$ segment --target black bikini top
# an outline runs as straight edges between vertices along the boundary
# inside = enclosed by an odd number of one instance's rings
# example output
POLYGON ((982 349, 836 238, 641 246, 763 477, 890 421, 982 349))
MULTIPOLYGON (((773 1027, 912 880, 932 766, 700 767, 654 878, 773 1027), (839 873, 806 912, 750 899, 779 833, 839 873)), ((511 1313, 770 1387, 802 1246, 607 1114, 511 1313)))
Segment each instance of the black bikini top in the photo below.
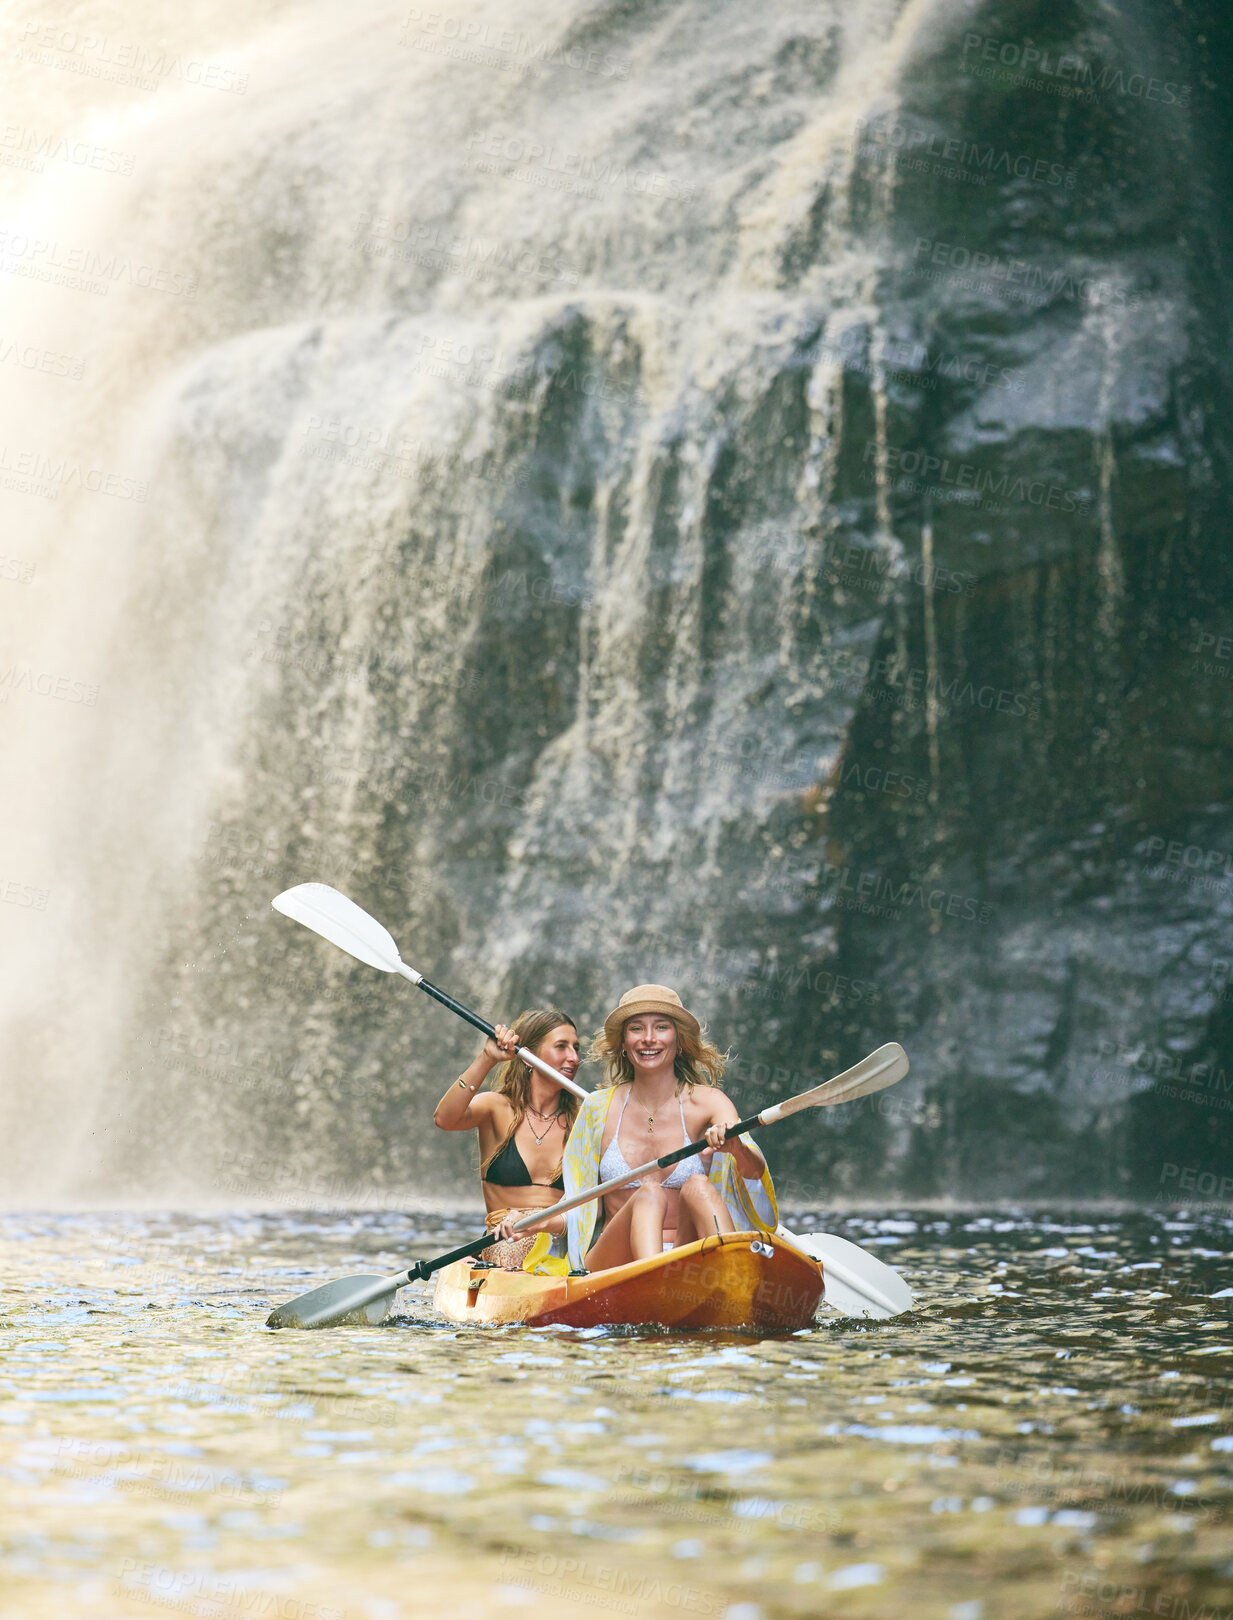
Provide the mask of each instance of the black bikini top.
POLYGON ((550 1185, 554 1190, 564 1191, 563 1171, 553 1182, 546 1184, 534 1183, 515 1141, 512 1135, 482 1170, 483 1179, 497 1186, 516 1187, 539 1185, 550 1185))

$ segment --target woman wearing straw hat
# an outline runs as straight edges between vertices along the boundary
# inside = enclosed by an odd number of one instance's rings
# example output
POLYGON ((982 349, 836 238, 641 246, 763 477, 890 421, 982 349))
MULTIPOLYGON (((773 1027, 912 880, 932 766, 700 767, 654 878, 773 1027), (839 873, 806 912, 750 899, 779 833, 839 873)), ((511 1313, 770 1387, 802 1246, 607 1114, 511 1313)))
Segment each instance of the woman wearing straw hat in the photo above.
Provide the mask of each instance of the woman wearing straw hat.
POLYGON ((593 1202, 567 1216, 571 1265, 593 1271, 649 1257, 716 1232, 776 1228, 778 1217, 770 1176, 763 1156, 747 1135, 723 1142, 724 1130, 739 1119, 733 1102, 714 1084, 721 1078, 725 1060, 672 988, 646 983, 625 993, 592 1044, 591 1056, 604 1063, 603 1087, 582 1103, 565 1149, 564 1170, 568 1195, 596 1185, 689 1142, 705 1138, 709 1147, 665 1171, 657 1171, 604 1197, 599 1212, 593 1202), (604 1224, 598 1237, 593 1236, 601 1213, 604 1224))

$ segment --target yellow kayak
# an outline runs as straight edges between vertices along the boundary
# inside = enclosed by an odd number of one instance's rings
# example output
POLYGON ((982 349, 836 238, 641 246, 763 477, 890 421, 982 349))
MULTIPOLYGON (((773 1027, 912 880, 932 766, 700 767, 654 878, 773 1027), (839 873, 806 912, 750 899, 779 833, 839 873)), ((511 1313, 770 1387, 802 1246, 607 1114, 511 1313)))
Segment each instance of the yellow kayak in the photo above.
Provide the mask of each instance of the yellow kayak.
POLYGON ((782 1236, 752 1231, 711 1236, 654 1257, 577 1277, 545 1275, 486 1267, 471 1260, 458 1260, 437 1274, 433 1304, 448 1320, 459 1323, 595 1326, 609 1324, 659 1324, 676 1329, 739 1328, 790 1332, 810 1324, 824 1289, 821 1264, 782 1236))

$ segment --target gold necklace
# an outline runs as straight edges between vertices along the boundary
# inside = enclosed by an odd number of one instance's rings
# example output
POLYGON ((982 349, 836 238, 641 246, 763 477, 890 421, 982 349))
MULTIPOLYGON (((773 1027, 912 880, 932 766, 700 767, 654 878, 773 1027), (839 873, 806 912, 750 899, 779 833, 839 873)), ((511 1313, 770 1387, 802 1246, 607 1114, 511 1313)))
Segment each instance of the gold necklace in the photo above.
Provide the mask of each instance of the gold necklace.
MULTIPOLYGON (((648 1134, 654 1135, 654 1123, 655 1117, 654 1113, 648 1110, 647 1113, 648 1126, 647 1124, 648 1134)), ((645 1107, 644 1104, 639 1106, 645 1107)), ((631 1091, 632 1094, 632 1086, 631 1091)))
POLYGON ((528 1127, 537 1144, 541 1145, 551 1131, 560 1121, 560 1105, 552 1114, 548 1114, 536 1108, 528 1102, 524 1109, 524 1118, 529 1114, 533 1114, 541 1120, 547 1122, 542 1133, 536 1133, 534 1126, 527 1120, 528 1127))

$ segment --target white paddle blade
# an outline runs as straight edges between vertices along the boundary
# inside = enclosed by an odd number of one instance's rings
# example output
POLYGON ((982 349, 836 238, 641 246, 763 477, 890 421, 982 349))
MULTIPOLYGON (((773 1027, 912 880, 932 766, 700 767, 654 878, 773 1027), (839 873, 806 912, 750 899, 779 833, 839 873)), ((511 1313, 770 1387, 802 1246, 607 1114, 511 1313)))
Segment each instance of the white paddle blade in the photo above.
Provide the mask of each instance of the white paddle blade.
POLYGON ((834 1105, 859 1098, 895 1084, 908 1073, 909 1065, 906 1054, 900 1044, 891 1042, 877 1049, 847 1071, 805 1093, 800 1094, 766 1110, 760 1116, 762 1123, 769 1124, 809 1107, 834 1105))
POLYGON ((320 883, 304 883, 279 894, 272 902, 274 908, 309 928, 364 963, 385 972, 399 972, 403 966, 395 941, 387 930, 354 902, 330 886, 320 883))
POLYGON ((373 1274, 360 1274, 322 1285, 275 1309, 267 1319, 267 1326, 305 1329, 342 1324, 349 1321, 377 1325, 386 1317, 399 1287, 407 1281, 405 1273, 392 1278, 373 1274))
POLYGON ((857 1245, 836 1235, 820 1233, 799 1236, 784 1234, 822 1264, 825 1302, 844 1316, 886 1319, 910 1310, 913 1304, 913 1293, 899 1273, 857 1245))

